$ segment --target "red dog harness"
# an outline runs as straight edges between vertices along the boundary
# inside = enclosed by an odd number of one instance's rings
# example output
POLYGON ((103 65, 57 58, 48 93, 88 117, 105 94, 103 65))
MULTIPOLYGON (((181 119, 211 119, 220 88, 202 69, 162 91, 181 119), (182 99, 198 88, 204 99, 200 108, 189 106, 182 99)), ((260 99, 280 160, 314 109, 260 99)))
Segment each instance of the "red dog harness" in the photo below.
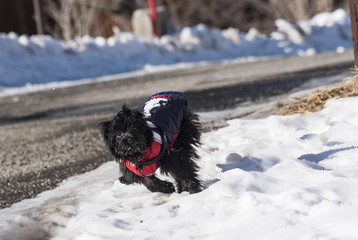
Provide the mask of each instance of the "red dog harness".
MULTIPOLYGON (((162 140, 159 134, 160 140, 157 135, 157 133, 153 131, 154 140, 152 145, 151 147, 146 149, 146 155, 141 159, 138 161, 142 163, 137 165, 133 163, 128 160, 125 160, 121 159, 121 160, 129 170, 139 176, 146 177, 151 175, 155 173, 155 172, 159 167, 159 156, 161 152, 162 151, 166 150, 161 148, 165 148, 164 144, 162 144, 162 140)), ((169 150, 173 145, 178 136, 179 132, 178 133, 174 135, 174 139, 173 143, 169 145, 169 150)))

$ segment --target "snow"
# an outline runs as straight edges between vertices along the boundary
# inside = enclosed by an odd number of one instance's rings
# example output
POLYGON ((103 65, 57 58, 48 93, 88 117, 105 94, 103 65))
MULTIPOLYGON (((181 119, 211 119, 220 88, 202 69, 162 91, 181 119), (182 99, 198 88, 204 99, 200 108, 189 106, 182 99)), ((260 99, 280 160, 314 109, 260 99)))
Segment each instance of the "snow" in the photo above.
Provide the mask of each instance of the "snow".
POLYGON ((65 86, 112 79, 118 79, 118 74, 128 73, 141 74, 171 68, 185 67, 216 61, 238 60, 250 60, 261 57, 286 56, 300 55, 305 56, 328 51, 336 51, 340 52, 352 48, 349 16, 341 9, 331 13, 322 13, 307 21, 300 21, 294 24, 281 19, 276 21, 277 30, 267 37, 259 33, 256 29, 252 29, 246 34, 232 28, 224 30, 212 29, 202 24, 192 27, 186 27, 172 35, 166 35, 158 39, 152 38, 142 39, 130 33, 115 31, 115 35, 107 39, 100 37, 93 38, 88 36, 65 42, 54 39, 49 36, 37 35, 30 36, 24 35, 19 36, 15 33, 0 34, 0 96, 65 86))
POLYGON ((149 192, 143 185, 121 185, 118 180, 118 165, 114 162, 108 162, 92 172, 70 178, 53 190, 42 193, 34 199, 28 199, 0 211, 0 239, 37 239, 36 237, 50 236, 55 240, 77 239, 239 239, 357 239, 358 207, 358 163, 356 159, 358 152, 358 140, 356 136, 358 129, 358 108, 351 108, 358 104, 358 97, 354 97, 329 101, 321 112, 286 116, 271 116, 264 119, 248 120, 238 119, 229 121, 229 126, 203 135, 203 145, 197 149, 201 158, 199 162, 201 168, 200 175, 206 184, 206 189, 199 193, 191 195, 187 193, 169 195, 149 192))
MULTIPOLYGON (((118 165, 113 161, 104 164, 96 170, 66 179, 55 189, 41 193, 35 198, 22 201, 0 211, 0 240, 20 239, 90 240, 113 239, 267 239, 299 239, 352 240, 358 238, 358 163, 356 159, 358 152, 358 108, 351 107, 358 104, 358 97, 330 100, 321 112, 284 116, 271 116, 259 119, 238 119, 229 121, 227 127, 203 134, 203 145, 197 149, 200 156, 200 176, 207 186, 202 192, 191 195, 187 193, 169 195, 149 192, 143 185, 122 185, 118 180, 118 165)), ((292 24, 283 20, 277 20, 278 30, 266 38, 253 28, 248 34, 240 33, 238 29, 217 30, 201 25, 185 28, 176 34, 158 39, 140 39, 129 33, 118 33, 110 39, 84 37, 65 43, 46 36, 19 36, 13 33, 0 34, 0 95, 13 94, 98 81, 108 81, 122 77, 126 74, 144 74, 150 71, 161 71, 176 67, 182 68, 207 61, 268 56, 307 55, 325 51, 342 51, 351 47, 349 20, 344 11, 338 10, 332 13, 322 13, 310 20, 292 24)), ((242 108, 201 114, 201 120, 207 121, 236 116, 249 109, 241 106, 242 108)), ((311 87, 321 86, 322 79, 314 79, 308 83, 311 87)), ((337 75, 325 82, 336 82, 337 75)))

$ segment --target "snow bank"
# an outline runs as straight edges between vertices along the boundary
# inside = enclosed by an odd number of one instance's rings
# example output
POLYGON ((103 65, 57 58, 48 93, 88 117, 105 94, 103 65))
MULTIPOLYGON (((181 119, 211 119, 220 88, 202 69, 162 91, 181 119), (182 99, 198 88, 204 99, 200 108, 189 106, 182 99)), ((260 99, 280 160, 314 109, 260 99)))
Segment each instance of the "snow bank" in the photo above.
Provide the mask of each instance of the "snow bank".
POLYGON ((295 24, 282 20, 276 22, 278 30, 269 37, 262 36, 255 28, 245 34, 236 29, 219 30, 209 28, 203 24, 193 27, 186 27, 174 35, 167 35, 157 39, 141 39, 130 33, 118 32, 112 37, 105 39, 100 37, 94 38, 88 37, 78 38, 69 42, 63 42, 50 37, 37 35, 29 36, 23 35, 19 36, 14 33, 0 34, 0 91, 9 88, 35 84, 82 79, 129 72, 138 70, 153 71, 153 66, 170 65, 181 63, 195 63, 205 61, 218 61, 226 59, 234 59, 251 57, 274 56, 307 55, 327 51, 343 51, 352 47, 349 18, 343 10, 337 10, 332 13, 322 13, 307 21, 301 21, 295 24))
POLYGON ((80 176, 70 178, 56 189, 42 193, 36 199, 26 200, 0 211, 0 240, 43 237, 51 235, 55 240, 80 239, 213 239, 284 239, 357 239, 358 207, 358 139, 356 135, 358 128, 358 108, 351 108, 358 105, 358 97, 330 101, 321 112, 310 114, 286 116, 272 116, 265 119, 253 120, 231 120, 228 127, 203 135, 203 146, 199 149, 201 170, 200 174, 207 185, 207 189, 200 193, 191 195, 186 193, 167 195, 148 192, 143 186, 137 185, 125 186, 116 181, 118 168, 114 162, 107 163, 98 169, 80 176))

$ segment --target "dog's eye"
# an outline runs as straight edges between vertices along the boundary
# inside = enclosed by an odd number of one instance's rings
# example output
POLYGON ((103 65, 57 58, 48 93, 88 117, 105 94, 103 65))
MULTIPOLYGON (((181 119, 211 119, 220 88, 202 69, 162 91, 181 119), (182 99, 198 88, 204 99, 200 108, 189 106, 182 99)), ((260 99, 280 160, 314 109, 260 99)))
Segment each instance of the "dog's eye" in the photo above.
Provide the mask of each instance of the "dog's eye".
POLYGON ((117 136, 119 137, 123 135, 122 134, 121 132, 117 132, 116 135, 117 136))

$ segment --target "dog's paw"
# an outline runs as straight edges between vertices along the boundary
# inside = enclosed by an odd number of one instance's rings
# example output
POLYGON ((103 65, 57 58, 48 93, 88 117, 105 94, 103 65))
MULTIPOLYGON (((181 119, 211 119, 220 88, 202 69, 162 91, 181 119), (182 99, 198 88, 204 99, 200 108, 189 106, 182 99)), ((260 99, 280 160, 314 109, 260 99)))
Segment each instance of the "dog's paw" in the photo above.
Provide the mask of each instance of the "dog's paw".
POLYGON ((173 184, 169 182, 163 181, 155 177, 150 177, 152 178, 147 178, 144 184, 151 192, 159 192, 169 194, 176 192, 173 184))
POLYGON ((130 184, 128 180, 123 176, 122 175, 119 179, 119 181, 123 184, 129 185, 130 184))
POLYGON ((160 192, 168 194, 174 193, 175 191, 174 185, 172 183, 163 181, 163 184, 161 184, 159 191, 160 192))
POLYGON ((192 179, 185 179, 183 180, 178 180, 176 183, 178 191, 178 193, 180 193, 184 191, 188 191, 190 194, 197 193, 201 191, 203 187, 203 183, 200 181, 196 179, 190 180, 192 179))

